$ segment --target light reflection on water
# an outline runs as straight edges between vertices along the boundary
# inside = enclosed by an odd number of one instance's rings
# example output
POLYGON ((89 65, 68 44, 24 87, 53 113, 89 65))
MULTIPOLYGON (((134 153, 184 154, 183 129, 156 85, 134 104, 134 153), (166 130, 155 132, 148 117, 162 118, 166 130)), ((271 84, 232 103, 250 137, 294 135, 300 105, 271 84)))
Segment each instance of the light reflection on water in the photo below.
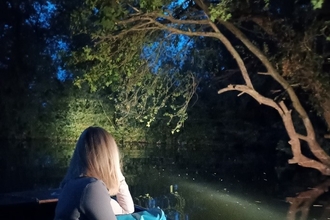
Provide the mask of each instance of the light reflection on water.
MULTIPOLYGON (((316 181, 310 188, 302 187, 297 190, 297 185, 291 193, 284 186, 275 192, 277 181, 267 181, 261 176, 252 176, 253 172, 247 174, 251 176, 251 180, 262 179, 258 182, 243 183, 236 179, 230 178, 223 173, 216 173, 214 169, 207 169, 208 165, 202 164, 191 167, 183 167, 184 162, 180 161, 177 156, 166 149, 162 151, 157 149, 157 155, 148 156, 147 152, 143 150, 143 154, 139 154, 139 148, 130 146, 124 149, 124 169, 126 177, 136 204, 148 207, 159 206, 174 220, 189 220, 246 219, 257 220, 278 219, 299 220, 311 219, 315 220, 330 219, 330 204, 330 197, 327 191, 330 185, 330 181, 326 180, 322 183, 316 181), (273 195, 281 192, 281 196, 273 195)), ((48 143, 42 142, 22 143, 17 144, 8 143, 3 145, 0 157, 0 174, 3 178, 0 182, 0 193, 35 189, 56 188, 64 175, 70 156, 74 147, 74 143, 48 143)), ((230 167, 233 176, 238 176, 245 171, 237 172, 230 167)), ((303 180, 313 178, 303 175, 303 180)), ((198 158, 200 162, 209 158, 198 158)), ((228 168, 222 166, 223 171, 228 168)), ((295 184, 299 183, 300 178, 295 184)))
MULTIPOLYGON (((285 219, 288 204, 281 201, 274 201, 270 198, 247 195, 239 195, 229 191, 224 184, 209 183, 202 181, 197 182, 191 179, 169 173, 165 171, 159 172, 155 170, 144 170, 149 174, 140 176, 151 187, 144 185, 144 191, 148 193, 156 201, 150 204, 161 207, 172 219, 183 220, 193 220, 208 219, 212 220, 223 219, 249 219, 253 220, 264 219, 285 219), (174 189, 171 194, 171 184, 174 184, 174 189), (156 184, 161 188, 154 188, 156 184), (162 191, 167 188, 167 192, 162 191), (175 189, 177 186, 177 192, 175 189)), ((133 190, 132 194, 139 194, 142 190, 133 190)), ((132 184, 136 187, 140 186, 132 184)), ((149 203, 145 202, 141 205, 149 203)))

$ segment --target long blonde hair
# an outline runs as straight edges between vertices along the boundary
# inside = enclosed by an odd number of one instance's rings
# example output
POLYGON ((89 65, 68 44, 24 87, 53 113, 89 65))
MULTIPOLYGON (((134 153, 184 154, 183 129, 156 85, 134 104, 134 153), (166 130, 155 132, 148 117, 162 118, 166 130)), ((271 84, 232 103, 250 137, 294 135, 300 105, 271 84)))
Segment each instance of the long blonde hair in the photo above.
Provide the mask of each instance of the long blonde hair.
POLYGON ((78 177, 83 175, 96 178, 103 181, 107 187, 109 191, 110 195, 116 195, 119 189, 119 176, 121 171, 119 150, 116 143, 114 139, 107 131, 102 128, 98 127, 89 127, 83 131, 78 140, 66 175, 61 184, 61 188, 70 180, 78 177))

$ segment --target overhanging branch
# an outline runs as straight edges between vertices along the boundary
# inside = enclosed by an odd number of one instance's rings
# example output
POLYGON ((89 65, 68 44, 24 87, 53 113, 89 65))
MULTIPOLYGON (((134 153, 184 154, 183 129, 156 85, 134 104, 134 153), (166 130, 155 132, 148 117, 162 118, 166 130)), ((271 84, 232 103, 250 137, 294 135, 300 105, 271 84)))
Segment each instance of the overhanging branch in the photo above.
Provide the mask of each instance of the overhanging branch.
POLYGON ((262 95, 255 90, 245 85, 228 85, 227 87, 219 90, 218 93, 219 94, 229 91, 239 91, 247 94, 254 98, 255 100, 259 102, 259 104, 263 104, 271 107, 277 110, 280 114, 281 116, 283 113, 283 111, 277 103, 273 100, 262 95))

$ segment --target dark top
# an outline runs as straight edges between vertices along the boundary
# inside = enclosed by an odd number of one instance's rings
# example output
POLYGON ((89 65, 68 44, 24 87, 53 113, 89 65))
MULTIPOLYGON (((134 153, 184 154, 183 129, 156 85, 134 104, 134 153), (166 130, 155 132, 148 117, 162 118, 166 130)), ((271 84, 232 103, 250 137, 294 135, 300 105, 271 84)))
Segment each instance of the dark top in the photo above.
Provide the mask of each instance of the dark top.
POLYGON ((110 204, 110 196, 106 187, 104 183, 97 179, 89 177, 81 177, 69 181, 65 185, 60 194, 58 202, 56 207, 55 214, 55 220, 116 220, 116 218, 112 208, 110 204))

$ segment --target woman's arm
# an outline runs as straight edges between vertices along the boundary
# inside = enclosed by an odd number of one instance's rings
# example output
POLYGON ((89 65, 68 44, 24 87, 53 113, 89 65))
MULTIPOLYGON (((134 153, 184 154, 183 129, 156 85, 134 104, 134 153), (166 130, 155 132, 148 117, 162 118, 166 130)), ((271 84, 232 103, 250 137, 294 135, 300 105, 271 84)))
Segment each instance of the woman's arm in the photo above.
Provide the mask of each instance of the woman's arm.
POLYGON ((116 220, 116 218, 114 212, 112 208, 109 208, 110 198, 108 191, 106 187, 102 181, 98 180, 96 181, 88 184, 85 188, 83 194, 81 198, 80 205, 81 212, 85 214, 86 215, 88 219, 95 220, 116 220))
POLYGON ((116 196, 117 201, 122 209, 122 213, 120 214, 129 214, 134 212, 134 203, 132 197, 130 193, 129 188, 125 180, 125 178, 121 173, 120 178, 120 185, 118 194, 116 196))

